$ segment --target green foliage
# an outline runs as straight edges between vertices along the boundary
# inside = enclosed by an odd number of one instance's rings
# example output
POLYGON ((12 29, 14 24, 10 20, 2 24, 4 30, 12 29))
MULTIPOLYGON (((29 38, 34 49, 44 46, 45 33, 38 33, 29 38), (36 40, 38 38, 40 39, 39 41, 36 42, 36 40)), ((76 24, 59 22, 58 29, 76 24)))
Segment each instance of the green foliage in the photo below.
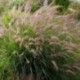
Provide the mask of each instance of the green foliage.
POLYGON ((39 1, 32 1, 31 6, 31 11, 32 13, 39 9, 40 8, 39 1))
POLYGON ((55 4, 62 6, 58 9, 60 12, 65 12, 63 11, 67 10, 68 6, 69 8, 70 2, 69 0, 55 0, 55 4))
POLYGON ((72 8, 74 13, 74 17, 78 20, 80 20, 80 2, 76 2, 78 1, 75 2, 71 4, 71 8, 72 8))
POLYGON ((0 15, 4 12, 6 11, 4 10, 8 10, 8 4, 5 4, 9 2, 8 0, 0 0, 0 15))
POLYGON ((6 12, 6 14, 5 12, 2 18, 3 22, 5 26, 9 26, 9 24, 11 20, 13 17, 13 16, 10 12, 6 12))
POLYGON ((8 2, 10 2, 10 5, 9 5, 11 8, 15 6, 18 7, 18 6, 22 6, 25 2, 27 0, 13 0, 8 2))
POLYGON ((80 20, 80 4, 77 4, 77 6, 75 6, 76 11, 75 15, 76 19, 80 20))

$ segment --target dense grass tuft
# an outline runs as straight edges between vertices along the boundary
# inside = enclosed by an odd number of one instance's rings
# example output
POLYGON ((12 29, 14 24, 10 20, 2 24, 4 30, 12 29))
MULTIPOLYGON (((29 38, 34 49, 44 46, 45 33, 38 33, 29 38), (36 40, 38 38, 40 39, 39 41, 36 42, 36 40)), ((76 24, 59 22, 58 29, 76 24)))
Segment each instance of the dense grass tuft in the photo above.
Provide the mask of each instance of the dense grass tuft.
POLYGON ((31 80, 35 79, 38 80, 54 80, 52 79, 59 80, 76 80, 76 74, 79 70, 79 62, 77 55, 76 57, 77 52, 76 51, 78 50, 76 45, 73 43, 63 40, 62 42, 58 37, 51 34, 49 36, 45 36, 48 35, 43 33, 46 32, 47 32, 46 29, 47 31, 46 27, 44 31, 45 32, 42 32, 42 31, 38 33, 38 30, 37 33, 34 27, 27 25, 22 25, 24 26, 16 27, 17 28, 12 27, 8 28, 3 36, 0 40, 0 54, 1 52, 0 61, 0 79, 5 80, 5 79, 8 80, 28 80, 26 79, 31 78, 31 80))

